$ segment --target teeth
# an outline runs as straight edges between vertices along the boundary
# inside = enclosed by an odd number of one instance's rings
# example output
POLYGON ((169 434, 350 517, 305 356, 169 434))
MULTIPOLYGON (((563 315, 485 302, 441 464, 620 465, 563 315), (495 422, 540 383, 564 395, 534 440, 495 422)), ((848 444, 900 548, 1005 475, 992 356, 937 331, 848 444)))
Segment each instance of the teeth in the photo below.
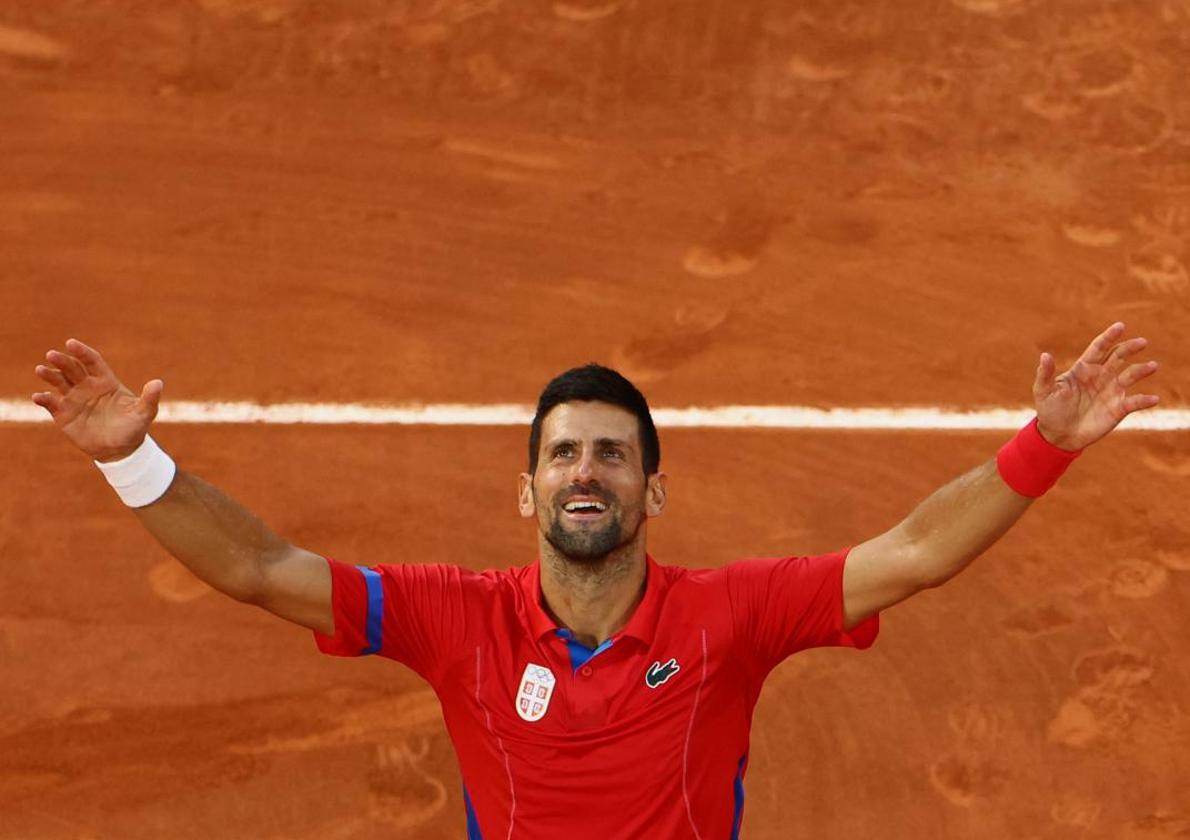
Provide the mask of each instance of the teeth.
POLYGON ((606 505, 601 502, 577 501, 565 503, 564 508, 567 512, 575 512, 593 509, 601 512, 606 510, 606 505))

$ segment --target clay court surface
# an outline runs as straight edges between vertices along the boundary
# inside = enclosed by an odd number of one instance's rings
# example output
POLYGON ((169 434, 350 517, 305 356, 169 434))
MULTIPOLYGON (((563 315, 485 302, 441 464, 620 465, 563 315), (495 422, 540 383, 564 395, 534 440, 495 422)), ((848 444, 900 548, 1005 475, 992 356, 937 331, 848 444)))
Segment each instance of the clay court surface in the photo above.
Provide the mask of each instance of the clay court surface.
MULTIPOLYGON (((614 365, 639 383, 655 406, 743 405, 1024 407, 1040 349, 1068 362, 1112 319, 1151 339, 1164 408, 1186 407, 1190 348, 1190 100, 1184 88, 1190 9, 1184 2, 973 0, 878 4, 741 0, 446 0, 318 3, 299 0, 111 1, 0 6, 0 399, 28 396, 41 355, 73 335, 98 347, 130 384, 162 376, 167 399, 400 403, 530 403, 552 374, 591 359, 614 365)), ((1093 448, 1002 542, 955 581, 887 612, 872 651, 812 651, 787 660, 770 678, 755 715, 744 824, 745 838, 1190 838, 1190 528, 1184 513, 1190 458, 1185 432, 1119 432, 1093 448)), ((464 835, 461 782, 432 692, 410 672, 388 661, 320 657, 308 633, 211 592, 154 545, 88 464, 47 424, 0 424, 7 466, 0 496, 0 830, 2 840, 185 838, 458 838, 464 835)), ((478 569, 531 562, 535 534, 514 510, 527 430, 509 427, 165 425, 154 433, 182 466, 224 487, 296 544, 351 562, 454 562, 478 569)), ((879 534, 938 485, 992 455, 1009 433, 661 429, 671 506, 651 527, 651 551, 660 561, 707 567, 745 556, 820 553, 879 534)))

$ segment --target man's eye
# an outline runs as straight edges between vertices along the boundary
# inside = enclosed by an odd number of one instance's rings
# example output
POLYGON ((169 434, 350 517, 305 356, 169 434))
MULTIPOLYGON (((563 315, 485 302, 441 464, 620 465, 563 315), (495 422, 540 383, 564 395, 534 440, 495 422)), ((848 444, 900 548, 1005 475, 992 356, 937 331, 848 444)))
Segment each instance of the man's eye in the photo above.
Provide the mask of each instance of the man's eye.
POLYGON ((621 452, 617 449, 606 449, 603 454, 607 457, 622 458, 623 456, 621 452))
POLYGON ((558 447, 554 452, 555 457, 567 457, 571 455, 573 451, 572 447, 566 446, 558 447))

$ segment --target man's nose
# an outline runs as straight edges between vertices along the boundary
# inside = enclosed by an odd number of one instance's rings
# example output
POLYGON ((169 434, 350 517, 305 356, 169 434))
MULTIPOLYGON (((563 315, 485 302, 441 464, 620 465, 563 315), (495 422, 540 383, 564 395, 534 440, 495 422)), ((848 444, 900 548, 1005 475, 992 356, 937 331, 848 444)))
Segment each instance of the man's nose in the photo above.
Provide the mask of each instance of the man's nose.
POLYGON ((591 481, 594 477, 595 460, 592 454, 588 451, 583 453, 575 462, 573 475, 577 481, 586 482, 591 481))

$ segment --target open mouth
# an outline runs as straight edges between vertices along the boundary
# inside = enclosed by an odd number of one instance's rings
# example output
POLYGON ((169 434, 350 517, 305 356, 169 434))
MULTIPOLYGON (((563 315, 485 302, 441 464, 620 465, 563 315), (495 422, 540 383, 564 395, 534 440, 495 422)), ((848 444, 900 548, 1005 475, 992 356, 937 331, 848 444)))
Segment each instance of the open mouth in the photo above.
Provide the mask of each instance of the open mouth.
POLYGON ((597 519, 607 511, 609 506, 605 503, 596 499, 572 499, 563 504, 563 511, 568 518, 581 521, 597 519))

